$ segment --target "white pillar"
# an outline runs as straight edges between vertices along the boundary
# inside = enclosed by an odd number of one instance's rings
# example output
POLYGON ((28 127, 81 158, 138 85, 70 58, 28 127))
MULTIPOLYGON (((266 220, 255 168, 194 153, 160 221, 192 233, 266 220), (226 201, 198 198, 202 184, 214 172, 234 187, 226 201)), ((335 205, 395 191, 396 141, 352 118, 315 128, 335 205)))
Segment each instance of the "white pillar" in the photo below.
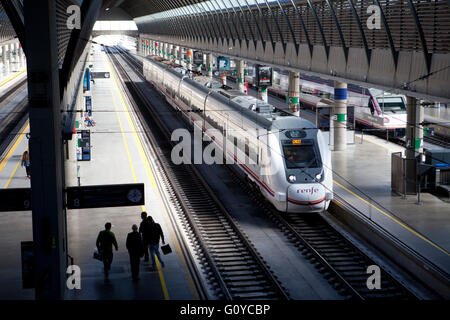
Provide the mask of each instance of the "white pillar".
POLYGON ((177 64, 181 65, 181 50, 179 46, 175 46, 175 60, 177 64))
POLYGON ((171 43, 170 48, 171 59, 175 64, 176 60, 176 50, 175 52, 176 46, 172 44, 171 43))
POLYGON ((192 70, 192 49, 188 49, 187 52, 187 68, 188 70, 192 70))
POLYGON ((338 81, 334 81, 334 96, 335 104, 333 110, 334 142, 334 151, 341 151, 346 149, 347 143, 347 132, 346 128, 347 108, 347 84, 338 81))
POLYGON ((295 72, 289 71, 289 78, 288 97, 289 111, 293 113, 294 115, 299 116, 299 92, 300 80, 300 76, 298 72, 295 72))
POLYGON ((13 58, 13 54, 12 54, 14 50, 14 43, 10 43, 9 48, 8 61, 9 59, 9 65, 12 66, 13 58))
POLYGON ((236 80, 237 88, 239 91, 244 93, 245 91, 244 83, 245 81, 245 73, 244 75, 245 70, 244 61, 242 60, 236 60, 236 80))
POLYGON ((212 53, 208 53, 206 59, 206 64, 207 76, 212 78, 213 76, 213 55, 212 53))
POLYGON ((18 64, 19 60, 19 53, 18 55, 19 47, 19 42, 15 42, 14 45, 14 54, 15 52, 14 58, 15 62, 17 62, 18 64))
POLYGON ((260 86, 262 87, 258 87, 258 99, 262 100, 267 103, 268 101, 268 97, 267 86, 260 86))
POLYGON ((164 43, 163 50, 163 56, 165 59, 169 59, 168 50, 168 43, 164 43))
POLYGON ((5 46, 2 46, 2 55, 3 67, 6 68, 7 64, 7 45, 3 45, 5 46))

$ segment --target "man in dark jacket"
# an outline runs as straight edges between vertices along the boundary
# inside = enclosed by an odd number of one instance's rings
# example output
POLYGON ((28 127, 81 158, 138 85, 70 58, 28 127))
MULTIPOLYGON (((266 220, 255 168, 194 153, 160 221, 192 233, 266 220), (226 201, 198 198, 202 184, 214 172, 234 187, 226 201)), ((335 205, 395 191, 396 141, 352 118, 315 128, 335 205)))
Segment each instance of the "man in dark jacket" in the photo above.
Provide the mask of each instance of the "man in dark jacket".
POLYGON ((138 227, 134 224, 132 227, 132 232, 127 235, 126 243, 126 247, 128 251, 130 258, 130 262, 132 277, 133 280, 136 281, 139 279, 139 271, 140 259, 144 252, 144 248, 142 239, 141 235, 138 231, 138 227))
POLYGON ((141 214, 141 218, 142 220, 140 224, 139 231, 139 233, 141 233, 144 245, 144 261, 147 262, 149 261, 148 242, 148 234, 149 230, 148 228, 149 224, 147 220, 147 214, 144 210, 141 214))
POLYGON ((148 230, 149 228, 148 243, 149 248, 151 259, 152 257, 152 266, 154 270, 156 270, 155 253, 158 258, 159 262, 160 262, 162 267, 166 266, 165 265, 161 257, 161 255, 159 251, 159 242, 161 237, 161 239, 163 244, 165 244, 163 232, 160 225, 159 224, 154 222, 153 218, 150 215, 147 219, 149 223, 148 230))
POLYGON ((101 254, 104 265, 105 278, 108 279, 109 272, 113 258, 113 248, 112 250, 113 244, 117 252, 118 248, 116 239, 114 234, 111 230, 112 225, 109 222, 105 224, 105 230, 101 231, 98 235, 96 242, 96 247, 97 245, 98 250, 101 254))

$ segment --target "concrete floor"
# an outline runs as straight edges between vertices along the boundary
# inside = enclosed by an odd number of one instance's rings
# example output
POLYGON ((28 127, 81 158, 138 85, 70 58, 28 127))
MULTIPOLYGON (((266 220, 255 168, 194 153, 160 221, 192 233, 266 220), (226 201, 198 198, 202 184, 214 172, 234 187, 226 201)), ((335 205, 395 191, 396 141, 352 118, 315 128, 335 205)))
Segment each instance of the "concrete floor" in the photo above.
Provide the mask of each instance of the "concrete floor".
MULTIPOLYGON (((94 119, 97 123, 96 128, 91 128, 92 160, 88 162, 76 162, 75 157, 76 136, 72 141, 70 148, 71 159, 66 162, 66 175, 67 185, 77 185, 76 175, 77 165, 80 165, 81 185, 98 184, 112 184, 144 182, 146 190, 146 206, 140 207, 106 208, 98 209, 68 210, 67 217, 69 244, 69 253, 74 259, 74 263, 81 267, 81 290, 66 291, 66 299, 196 299, 197 297, 176 236, 166 210, 156 187, 153 174, 147 162, 145 145, 141 145, 138 132, 129 117, 128 107, 120 95, 112 79, 98 79, 91 89, 93 112, 94 119), (125 248, 126 234, 131 231, 131 224, 140 224, 140 213, 144 209, 163 227, 166 239, 175 252, 163 258, 167 266, 162 270, 158 263, 158 272, 150 271, 150 265, 142 262, 140 282, 135 285, 131 280, 128 254, 125 248), (109 284, 103 281, 102 263, 92 258, 96 237, 107 221, 112 222, 120 250, 115 253, 109 284)), ((32 229, 31 212, 1 212, 0 217, 0 292, 0 299, 34 299, 34 289, 22 289, 21 276, 20 241, 32 240, 32 229)), ((0 188, 28 187, 30 182, 25 176, 25 171, 20 166, 21 155, 27 146, 27 140, 24 134, 17 136, 10 153, 0 164, 0 188)), ((94 71, 110 71, 103 52, 97 48, 91 62, 94 66, 94 71)), ((27 123, 21 131, 28 132, 27 123)))

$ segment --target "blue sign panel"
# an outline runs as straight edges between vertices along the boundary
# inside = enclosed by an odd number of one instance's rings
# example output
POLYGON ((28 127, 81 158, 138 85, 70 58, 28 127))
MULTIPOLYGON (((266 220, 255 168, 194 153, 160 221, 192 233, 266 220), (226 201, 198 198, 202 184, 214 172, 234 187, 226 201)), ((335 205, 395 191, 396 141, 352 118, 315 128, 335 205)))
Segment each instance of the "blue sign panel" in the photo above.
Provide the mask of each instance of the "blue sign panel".
POLYGON ((225 71, 229 70, 230 66, 230 63, 229 58, 223 57, 218 57, 217 59, 218 67, 219 71, 225 71))
POLYGON ((89 113, 92 111, 92 101, 91 96, 85 96, 85 108, 86 112, 90 112, 89 113))

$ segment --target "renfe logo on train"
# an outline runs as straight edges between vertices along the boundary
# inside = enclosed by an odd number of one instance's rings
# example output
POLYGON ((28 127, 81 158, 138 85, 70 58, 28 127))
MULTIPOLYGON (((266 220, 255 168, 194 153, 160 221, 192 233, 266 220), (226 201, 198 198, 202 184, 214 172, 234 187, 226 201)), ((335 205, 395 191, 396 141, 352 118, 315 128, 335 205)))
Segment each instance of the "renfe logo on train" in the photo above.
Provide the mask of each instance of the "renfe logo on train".
POLYGON ((312 188, 302 189, 297 189, 297 193, 304 194, 309 194, 313 195, 315 193, 319 192, 319 189, 314 187, 310 187, 312 188))

